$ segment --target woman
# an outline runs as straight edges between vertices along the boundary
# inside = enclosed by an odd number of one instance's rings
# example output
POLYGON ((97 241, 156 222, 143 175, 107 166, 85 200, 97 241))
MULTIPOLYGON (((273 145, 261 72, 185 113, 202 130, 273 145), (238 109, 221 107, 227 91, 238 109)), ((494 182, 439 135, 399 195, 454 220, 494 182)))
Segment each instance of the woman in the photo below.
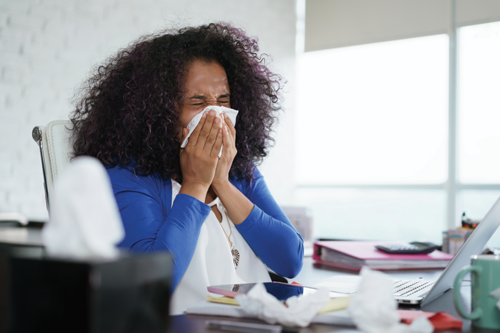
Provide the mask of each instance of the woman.
POLYGON ((208 285, 269 281, 268 268, 283 276, 294 277, 302 268, 303 240, 274 200, 254 163, 259 163, 266 156, 272 140, 270 133, 278 110, 280 77, 271 73, 258 53, 257 41, 245 35, 243 31, 224 24, 212 24, 193 28, 186 28, 141 38, 97 68, 95 74, 88 80, 71 118, 75 126, 74 156, 87 155, 96 156, 107 168, 127 235, 118 246, 140 252, 170 251, 174 261, 173 295, 171 314, 182 313, 188 305, 205 299, 208 285), (235 126, 223 112, 218 117, 213 110, 203 115, 184 149, 179 148, 188 134, 187 125, 191 119, 206 108, 216 106, 231 108, 239 111, 235 126))

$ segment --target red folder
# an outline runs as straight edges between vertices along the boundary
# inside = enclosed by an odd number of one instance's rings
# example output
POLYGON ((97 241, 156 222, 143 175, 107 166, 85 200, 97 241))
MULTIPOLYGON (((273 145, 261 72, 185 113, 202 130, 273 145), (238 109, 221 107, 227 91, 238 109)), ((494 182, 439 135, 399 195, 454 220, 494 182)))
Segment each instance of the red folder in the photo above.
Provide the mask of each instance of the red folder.
POLYGON ((314 243, 313 259, 318 263, 349 270, 354 270, 358 271, 364 266, 379 270, 399 270, 416 269, 439 268, 445 268, 453 256, 449 254, 436 250, 429 254, 406 255, 396 254, 389 254, 376 249, 374 245, 385 244, 393 244, 399 242, 367 241, 319 241, 314 243))

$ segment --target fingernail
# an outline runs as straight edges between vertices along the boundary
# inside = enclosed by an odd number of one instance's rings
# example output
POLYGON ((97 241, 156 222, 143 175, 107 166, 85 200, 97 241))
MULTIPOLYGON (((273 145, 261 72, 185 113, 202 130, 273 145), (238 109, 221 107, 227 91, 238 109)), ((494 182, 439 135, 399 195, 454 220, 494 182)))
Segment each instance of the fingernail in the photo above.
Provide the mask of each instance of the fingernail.
POLYGON ((215 118, 215 123, 218 124, 220 120, 220 118, 218 117, 215 118))
POLYGON ((210 111, 210 116, 214 116, 215 115, 215 111, 213 110, 210 111))
POLYGON ((202 118, 206 118, 207 114, 205 112, 202 114, 202 118))

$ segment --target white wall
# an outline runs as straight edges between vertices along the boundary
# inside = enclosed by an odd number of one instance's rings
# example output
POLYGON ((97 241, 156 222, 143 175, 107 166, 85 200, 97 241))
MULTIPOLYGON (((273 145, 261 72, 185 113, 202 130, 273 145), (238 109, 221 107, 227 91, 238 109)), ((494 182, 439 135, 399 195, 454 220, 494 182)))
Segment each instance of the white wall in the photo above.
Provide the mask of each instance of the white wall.
POLYGON ((293 95, 295 48, 295 1, 289 0, 205 0, 120 0, 0 0, 0 212, 11 211, 21 212, 32 219, 44 220, 48 217, 45 208, 42 174, 38 148, 31 137, 31 129, 37 125, 44 125, 53 119, 67 119, 71 108, 70 98, 93 66, 140 35, 167 27, 203 24, 212 21, 228 21, 246 30, 248 34, 259 37, 262 52, 269 54, 274 58, 271 67, 285 76, 289 83, 286 87, 286 112, 278 129, 276 146, 269 157, 261 168, 272 191, 279 203, 288 204, 292 203, 293 177, 293 95))

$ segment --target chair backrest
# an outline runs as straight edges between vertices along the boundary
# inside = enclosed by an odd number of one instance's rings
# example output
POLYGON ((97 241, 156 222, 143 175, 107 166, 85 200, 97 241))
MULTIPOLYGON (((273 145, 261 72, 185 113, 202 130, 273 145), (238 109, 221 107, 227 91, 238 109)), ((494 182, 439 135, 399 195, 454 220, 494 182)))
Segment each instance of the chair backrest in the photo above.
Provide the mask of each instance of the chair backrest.
POLYGON ((39 145, 41 157, 47 208, 50 213, 50 198, 52 197, 54 182, 70 162, 72 149, 71 132, 73 125, 70 120, 57 120, 51 122, 44 127, 40 126, 35 127, 32 132, 32 137, 39 145))

